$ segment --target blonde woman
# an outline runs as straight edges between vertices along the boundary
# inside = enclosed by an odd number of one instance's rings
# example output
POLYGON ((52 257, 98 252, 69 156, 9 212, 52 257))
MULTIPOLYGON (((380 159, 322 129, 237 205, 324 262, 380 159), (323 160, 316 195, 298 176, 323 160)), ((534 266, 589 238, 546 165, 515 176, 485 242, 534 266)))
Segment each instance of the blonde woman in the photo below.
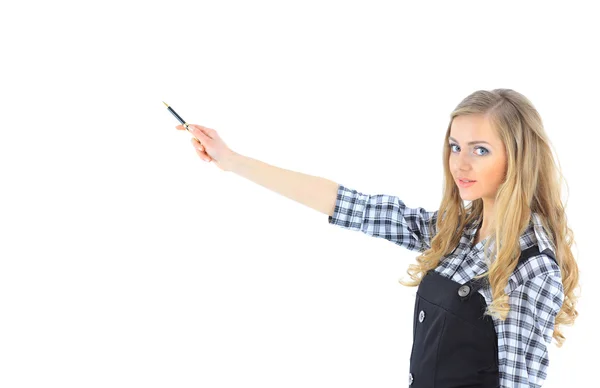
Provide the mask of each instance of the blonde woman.
POLYGON ((221 170, 230 171, 278 193, 328 215, 328 223, 387 240, 419 254, 407 270, 412 281, 399 283, 408 286, 418 286, 414 310, 413 337, 408 382, 411 387, 541 387, 546 378, 549 364, 548 350, 553 338, 560 348, 565 340, 559 326, 573 324, 578 314, 576 307, 579 270, 571 250, 573 238, 561 199, 562 174, 553 157, 551 146, 538 113, 531 102, 521 94, 511 89, 497 89, 490 91, 479 90, 466 97, 452 112, 444 140, 443 163, 445 186, 439 209, 434 211, 409 207, 397 196, 379 194, 369 195, 323 178, 279 168, 231 151, 215 130, 192 124, 192 143, 201 160, 215 163, 221 170), (465 208, 463 200, 471 201, 465 208))

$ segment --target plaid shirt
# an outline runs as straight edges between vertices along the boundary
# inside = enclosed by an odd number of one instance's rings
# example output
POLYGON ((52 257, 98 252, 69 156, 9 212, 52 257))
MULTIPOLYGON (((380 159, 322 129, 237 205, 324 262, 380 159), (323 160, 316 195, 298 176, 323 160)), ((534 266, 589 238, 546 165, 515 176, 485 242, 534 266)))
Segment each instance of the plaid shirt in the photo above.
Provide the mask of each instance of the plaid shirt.
MULTIPOLYGON (((552 340, 555 317, 562 305, 564 296, 560 268, 554 260, 544 252, 547 248, 555 255, 551 240, 542 228, 538 213, 533 213, 529 226, 520 238, 521 251, 537 244, 541 253, 516 266, 505 290, 509 297, 510 311, 505 321, 493 317, 498 340, 499 364, 500 387, 541 387, 546 378, 549 359, 547 350, 552 340)), ((428 228, 430 221, 434 226, 439 211, 430 212, 420 207, 408 208, 403 201, 395 196, 381 194, 373 195, 363 194, 339 184, 334 214, 328 217, 329 223, 375 237, 385 239, 410 250, 421 252, 429 248, 432 235, 428 228)), ((465 228, 457 248, 443 259, 435 271, 461 284, 486 271, 489 265, 484 261, 483 248, 487 238, 472 247, 479 221, 465 228)), ((489 306, 492 300, 491 290, 488 285, 479 290, 489 306)), ((495 248, 492 241, 490 252, 495 248)))

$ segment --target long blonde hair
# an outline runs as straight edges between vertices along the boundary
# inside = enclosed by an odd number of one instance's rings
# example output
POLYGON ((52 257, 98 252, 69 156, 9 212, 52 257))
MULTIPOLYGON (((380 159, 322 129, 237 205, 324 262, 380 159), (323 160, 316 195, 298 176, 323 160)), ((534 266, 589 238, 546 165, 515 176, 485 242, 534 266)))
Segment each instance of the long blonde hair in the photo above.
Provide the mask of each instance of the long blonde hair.
POLYGON ((516 267, 521 250, 519 240, 521 234, 526 230, 533 213, 539 213, 543 226, 555 248, 556 258, 561 271, 564 294, 563 304, 555 320, 553 337, 560 348, 566 339, 560 330, 559 325, 572 325, 578 315, 576 304, 579 297, 574 291, 579 285, 579 268, 570 249, 574 241, 561 198, 561 185, 564 178, 559 164, 555 164, 551 144, 545 132, 540 115, 529 100, 521 94, 511 89, 495 89, 491 91, 479 90, 466 97, 452 113, 445 137, 443 149, 444 190, 435 227, 437 231, 431 241, 430 248, 424 251, 416 258, 417 264, 410 264, 407 271, 412 281, 398 281, 405 286, 417 286, 426 272, 437 267, 442 259, 453 251, 459 243, 463 229, 472 222, 483 218, 483 202, 481 198, 473 201, 465 208, 449 167, 450 149, 448 143, 452 121, 455 117, 463 115, 485 115, 505 146, 507 158, 506 177, 496 193, 495 202, 495 218, 490 224, 491 235, 484 247, 484 252, 488 252, 491 242, 500 240, 501 244, 495 244, 495 260, 491 261, 488 272, 480 276, 488 276, 493 299, 485 313, 505 320, 510 309, 505 291, 509 278, 516 267))

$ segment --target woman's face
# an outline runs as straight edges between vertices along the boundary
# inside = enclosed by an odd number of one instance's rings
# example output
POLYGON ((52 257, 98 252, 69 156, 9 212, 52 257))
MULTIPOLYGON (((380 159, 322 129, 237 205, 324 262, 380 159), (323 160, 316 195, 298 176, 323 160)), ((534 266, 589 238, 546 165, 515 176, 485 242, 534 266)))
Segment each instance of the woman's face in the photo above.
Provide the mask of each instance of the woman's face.
POLYGON ((449 144, 450 150, 449 167, 463 200, 472 201, 481 198, 486 202, 493 201, 500 184, 504 181, 507 164, 506 152, 502 142, 483 115, 456 116, 451 125, 449 144), (476 181, 467 187, 463 187, 458 178, 462 178, 476 181))

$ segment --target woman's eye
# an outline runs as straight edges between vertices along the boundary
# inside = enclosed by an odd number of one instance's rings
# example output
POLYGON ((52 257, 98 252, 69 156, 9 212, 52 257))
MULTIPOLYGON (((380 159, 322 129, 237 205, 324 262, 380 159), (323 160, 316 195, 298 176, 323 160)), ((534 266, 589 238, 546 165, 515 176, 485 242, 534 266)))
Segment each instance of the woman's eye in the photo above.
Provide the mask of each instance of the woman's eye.
POLYGON ((482 154, 479 155, 483 155, 482 156, 487 154, 488 152, 488 150, 486 148, 482 147, 476 147, 476 149, 480 149, 486 151, 484 152, 486 153, 482 154))
MULTIPOLYGON (((482 147, 476 147, 476 150, 480 149, 486 151, 482 154, 478 154, 478 155, 483 156, 490 152, 486 148, 482 147)), ((458 145, 453 143, 449 144, 452 153, 454 145, 455 146, 458 147, 458 145)))

